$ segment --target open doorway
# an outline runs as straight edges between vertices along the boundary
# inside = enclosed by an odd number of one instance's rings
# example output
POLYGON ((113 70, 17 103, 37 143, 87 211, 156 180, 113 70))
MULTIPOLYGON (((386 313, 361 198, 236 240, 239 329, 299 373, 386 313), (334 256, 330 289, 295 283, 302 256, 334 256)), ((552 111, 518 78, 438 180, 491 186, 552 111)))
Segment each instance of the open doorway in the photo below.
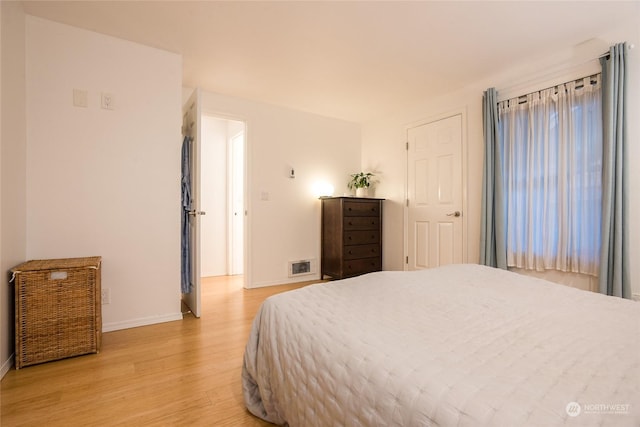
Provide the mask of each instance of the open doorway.
POLYGON ((235 276, 244 275, 245 196, 245 141, 246 127, 245 122, 203 114, 201 118, 201 143, 200 194, 201 210, 207 212, 201 219, 200 240, 201 244, 200 259, 200 267, 201 277, 235 276))

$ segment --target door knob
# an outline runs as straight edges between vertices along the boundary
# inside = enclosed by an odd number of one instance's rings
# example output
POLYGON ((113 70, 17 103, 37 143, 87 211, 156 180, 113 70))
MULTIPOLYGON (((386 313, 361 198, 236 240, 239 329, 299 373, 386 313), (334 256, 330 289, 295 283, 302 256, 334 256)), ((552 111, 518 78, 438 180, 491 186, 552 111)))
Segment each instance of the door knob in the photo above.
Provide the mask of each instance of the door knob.
POLYGON ((206 212, 202 211, 200 211, 193 210, 188 212, 188 214, 192 216, 202 215, 206 215, 206 212))
POLYGON ((461 212, 459 211, 455 211, 455 212, 447 214, 445 215, 450 216, 459 217, 461 216, 461 212))

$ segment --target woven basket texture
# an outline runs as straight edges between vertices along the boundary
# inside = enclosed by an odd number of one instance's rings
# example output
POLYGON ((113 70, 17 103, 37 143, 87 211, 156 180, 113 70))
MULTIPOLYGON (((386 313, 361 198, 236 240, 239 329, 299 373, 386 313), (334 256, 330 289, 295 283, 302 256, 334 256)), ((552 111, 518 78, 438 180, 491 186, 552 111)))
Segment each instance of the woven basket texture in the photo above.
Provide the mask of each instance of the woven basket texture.
POLYGON ((102 324, 100 295, 101 257, 76 258, 29 261, 11 269, 15 275, 16 369, 26 366, 91 353, 97 353, 100 349, 102 324))

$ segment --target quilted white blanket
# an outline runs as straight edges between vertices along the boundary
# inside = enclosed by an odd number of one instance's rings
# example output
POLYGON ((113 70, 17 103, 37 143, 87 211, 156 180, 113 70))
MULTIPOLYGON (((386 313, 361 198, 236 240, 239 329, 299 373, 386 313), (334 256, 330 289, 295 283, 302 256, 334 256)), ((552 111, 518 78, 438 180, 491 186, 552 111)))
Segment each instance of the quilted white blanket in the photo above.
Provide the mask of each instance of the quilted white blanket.
POLYGON ((500 270, 476 265, 460 265, 414 272, 379 272, 345 280, 315 285, 271 297, 264 302, 255 319, 245 354, 242 378, 246 405, 253 414, 273 423, 294 426, 556 426, 640 426, 640 303, 583 291, 500 270))

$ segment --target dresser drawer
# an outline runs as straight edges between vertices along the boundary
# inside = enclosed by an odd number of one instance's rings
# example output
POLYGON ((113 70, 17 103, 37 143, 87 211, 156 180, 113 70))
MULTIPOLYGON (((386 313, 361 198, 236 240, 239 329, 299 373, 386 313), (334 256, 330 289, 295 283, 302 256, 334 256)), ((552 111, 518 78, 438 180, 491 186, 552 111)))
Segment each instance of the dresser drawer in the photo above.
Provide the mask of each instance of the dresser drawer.
POLYGON ((380 207, 380 202, 368 202, 364 201, 360 202, 352 201, 344 201, 344 216, 369 216, 378 217, 380 213, 379 211, 380 207))
POLYGON ((379 217, 345 217, 343 221, 344 230, 376 230, 380 228, 380 222, 379 217))
POLYGON ((344 231, 344 245, 363 245, 376 243, 380 243, 380 232, 377 230, 364 230, 360 231, 344 231))
POLYGON ((353 259, 367 258, 374 257, 378 257, 380 254, 380 248, 379 244, 373 244, 369 245, 364 245, 344 246, 344 260, 353 259))
POLYGON ((372 258, 352 260, 346 260, 344 263, 344 272, 345 276, 350 276, 372 272, 381 270, 381 261, 379 257, 377 258, 372 258))

